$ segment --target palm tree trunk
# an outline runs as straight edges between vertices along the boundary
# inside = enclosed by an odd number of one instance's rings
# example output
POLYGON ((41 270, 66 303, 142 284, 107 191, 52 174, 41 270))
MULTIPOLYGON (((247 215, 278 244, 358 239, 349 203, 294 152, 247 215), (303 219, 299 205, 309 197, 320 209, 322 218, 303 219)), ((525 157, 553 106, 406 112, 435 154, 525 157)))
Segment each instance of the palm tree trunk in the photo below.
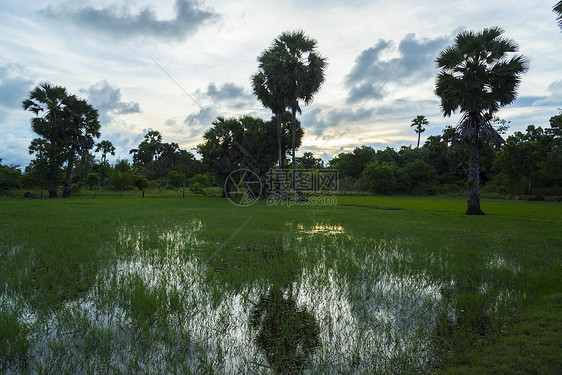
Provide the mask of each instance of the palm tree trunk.
POLYGON ((70 156, 72 157, 69 157, 68 162, 66 173, 66 182, 65 187, 63 193, 63 198, 70 198, 71 194, 72 174, 74 158, 74 156, 70 156))
POLYGON ((58 198, 57 189, 57 183, 58 167, 55 163, 55 152, 53 144, 49 144, 48 170, 48 177, 47 175, 48 182, 48 186, 49 198, 58 198))
POLYGON ((296 110, 294 107, 292 110, 292 186, 296 191, 299 201, 306 200, 301 188, 298 180, 296 177, 296 160, 295 156, 296 144, 296 110))
POLYGON ((479 154, 478 141, 476 140, 472 140, 470 146, 470 157, 468 175, 469 180, 468 203, 468 208, 466 212, 467 215, 485 215, 485 213, 481 210, 480 205, 480 193, 479 189, 480 185, 480 179, 479 175, 480 171, 479 164, 479 154))
POLYGON ((421 133, 422 132, 418 132, 418 137, 417 148, 419 148, 421 133))
POLYGON ((282 143, 282 111, 278 109, 277 114, 277 128, 278 148, 278 152, 279 168, 278 175, 280 194, 282 199, 288 198, 288 194, 284 183, 283 168, 283 161, 282 154, 283 156, 282 143))
POLYGON ((48 184, 49 198, 58 198, 57 190, 56 175, 56 170, 55 172, 51 171, 49 178, 48 184))

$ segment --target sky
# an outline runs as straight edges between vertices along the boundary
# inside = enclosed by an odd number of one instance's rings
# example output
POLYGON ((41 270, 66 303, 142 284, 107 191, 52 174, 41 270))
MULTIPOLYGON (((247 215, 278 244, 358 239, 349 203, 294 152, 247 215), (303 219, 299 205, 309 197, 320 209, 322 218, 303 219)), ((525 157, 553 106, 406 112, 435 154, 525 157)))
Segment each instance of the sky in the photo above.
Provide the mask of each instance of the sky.
POLYGON ((252 94, 250 76, 257 71, 257 57, 282 32, 301 29, 317 42, 317 51, 328 60, 324 83, 311 104, 302 107, 301 121, 305 134, 297 156, 307 151, 326 160, 365 144, 378 149, 416 145, 417 136, 410 124, 417 115, 424 115, 430 121, 421 142, 431 135, 440 134, 446 125, 455 125, 461 116, 443 117, 434 88, 438 70, 434 61, 440 51, 453 44, 455 35, 465 30, 477 31, 498 25, 505 31, 504 35, 518 42, 521 53, 529 59, 530 69, 522 78, 517 101, 499 111, 500 118, 510 121, 510 133, 525 130, 528 125, 548 127, 548 119, 562 111, 562 35, 552 11, 555 0, 458 0, 453 3, 440 0, 298 0, 275 1, 263 0, 232 1, 228 0, 97 0, 65 1, 43 0, 1 0, 0 5, 0 158, 3 164, 25 167, 33 157, 27 150, 34 136, 30 126, 32 113, 24 111, 21 103, 33 88, 45 82, 64 87, 71 93, 83 98, 100 111, 101 139, 112 141, 117 149, 110 162, 130 157, 129 150, 136 147, 150 129, 160 131, 164 142, 175 142, 191 153, 216 117, 258 116, 268 120, 272 115, 252 94))

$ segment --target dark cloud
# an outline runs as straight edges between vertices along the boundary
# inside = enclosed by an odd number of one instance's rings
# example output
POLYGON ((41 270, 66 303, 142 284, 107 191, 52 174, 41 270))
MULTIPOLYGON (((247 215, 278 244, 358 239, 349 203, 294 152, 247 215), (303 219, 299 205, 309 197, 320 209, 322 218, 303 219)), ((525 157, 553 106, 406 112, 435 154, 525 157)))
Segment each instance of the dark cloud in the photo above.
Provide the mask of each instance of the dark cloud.
POLYGON ((27 78, 22 77, 19 69, 9 64, 0 66, 0 107, 7 109, 21 109, 22 102, 27 96, 33 85, 33 81, 27 78))
POLYGON ((237 109, 241 108, 245 106, 254 99, 252 94, 245 92, 243 87, 231 82, 223 83, 219 88, 215 83, 210 83, 205 92, 199 90, 195 93, 200 97, 206 97, 212 100, 214 103, 219 102, 225 102, 229 105, 237 109))
POLYGON ((80 8, 76 8, 64 6, 50 6, 42 11, 48 17, 73 23, 78 26, 86 28, 118 38, 143 37, 150 37, 168 40, 183 40, 194 33, 206 22, 215 20, 219 16, 212 10, 200 8, 196 1, 184 0, 176 0, 174 4, 175 18, 167 20, 160 20, 153 9, 145 8, 134 14, 127 8, 118 9, 114 7, 109 7, 98 9, 89 6, 80 8))
POLYGON ((165 125, 166 127, 173 128, 176 126, 176 119, 172 118, 167 120, 166 119, 165 125))
POLYGON ((111 121, 112 115, 116 115, 136 113, 140 113, 141 109, 139 104, 135 102, 123 102, 121 99, 121 93, 120 89, 114 87, 106 81, 104 80, 87 89, 79 90, 88 95, 88 102, 97 108, 103 121, 111 121))
POLYGON ((544 100, 548 97, 545 96, 521 96, 516 99, 516 100, 512 105, 512 106, 517 107, 527 107, 532 106, 535 102, 539 101, 544 100))
POLYGON ((377 107, 376 114, 378 116, 382 116, 390 118, 411 118, 415 117, 415 114, 422 113, 427 115, 432 114, 442 115, 439 108, 439 100, 420 100, 398 99, 386 105, 377 107))
POLYGON ((207 128, 215 118, 212 118, 210 106, 199 110, 199 112, 188 115, 184 121, 184 123, 187 127, 189 133, 188 136, 193 137, 198 135, 203 132, 203 129, 207 128))
POLYGON ((348 103, 355 103, 373 98, 378 100, 385 96, 387 84, 392 83, 403 85, 409 85, 432 78, 436 75, 435 59, 439 52, 451 42, 451 37, 440 37, 433 39, 416 39, 415 34, 409 34, 400 41, 396 50, 392 41, 379 40, 376 45, 363 51, 356 59, 355 64, 346 78, 345 84, 349 89, 348 103), (398 52, 399 56, 385 60, 385 55, 392 54, 398 52))
POLYGON ((349 126, 368 119, 372 117, 374 110, 370 108, 361 108, 355 111, 348 109, 332 109, 326 110, 316 107, 303 114, 300 119, 303 127, 306 133, 317 136, 324 135, 324 139, 328 140, 337 138, 349 130, 349 126))
POLYGON ((522 97, 518 98, 514 104, 519 107, 530 106, 535 106, 533 107, 542 106, 558 107, 562 106, 562 80, 558 80, 551 83, 547 88, 548 96, 538 97, 522 97))

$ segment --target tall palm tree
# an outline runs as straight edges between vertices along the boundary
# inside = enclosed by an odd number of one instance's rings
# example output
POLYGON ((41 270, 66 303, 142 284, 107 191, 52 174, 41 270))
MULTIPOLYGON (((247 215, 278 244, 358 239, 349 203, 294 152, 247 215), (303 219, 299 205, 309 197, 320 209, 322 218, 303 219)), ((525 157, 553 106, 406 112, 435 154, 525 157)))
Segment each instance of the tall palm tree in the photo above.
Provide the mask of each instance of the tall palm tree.
MULTIPOLYGON (((57 176, 64 161, 61 155, 61 143, 64 136, 64 113, 65 109, 68 104, 68 93, 64 87, 54 86, 48 83, 43 83, 31 91, 26 99, 22 103, 24 110, 28 110, 36 115, 31 121, 32 130, 46 141, 42 142, 45 152, 41 152, 41 157, 45 158, 46 168, 46 175, 48 183, 49 198, 57 198, 57 176)), ((30 148, 30 153, 34 153, 34 148, 30 148)))
POLYGON ((63 198, 67 198, 71 196, 71 188, 73 167, 76 155, 88 153, 93 147, 95 143, 93 138, 99 138, 100 134, 100 124, 98 120, 98 111, 84 100, 80 99, 73 95, 70 95, 67 100, 68 104, 65 109, 65 124, 63 141, 66 149, 67 159, 66 184, 63 193, 63 198))
POLYGON ((258 58, 258 72, 251 76, 252 82, 253 92, 266 108, 270 108, 276 116, 277 120, 277 147, 278 145, 279 181, 280 197, 287 200, 288 196, 284 182, 283 171, 282 144, 282 114, 289 105, 290 100, 287 94, 288 90, 284 83, 279 81, 276 76, 282 67, 281 61, 278 57, 278 52, 272 48, 268 48, 258 58))
POLYGON ((562 1, 560 1, 554 6, 553 11, 556 13, 557 17, 557 21, 560 28, 562 29, 562 1))
POLYGON ((428 120, 422 115, 418 115, 417 117, 412 120, 411 127, 415 127, 415 131, 418 135, 417 149, 418 147, 419 149, 420 139, 421 133, 425 131, 424 125, 428 125, 428 120))
POLYGON ((289 106, 292 111, 292 167, 293 185, 301 198, 303 196, 295 178, 296 174, 296 161, 295 157, 296 145, 296 112, 302 113, 299 104, 300 99, 307 105, 311 103, 315 94, 319 91, 325 79, 324 74, 327 60, 316 52, 316 41, 310 38, 301 30, 296 31, 285 32, 275 39, 273 45, 276 55, 280 60, 281 69, 277 70, 275 80, 282 82, 282 87, 286 87, 288 91, 286 94, 289 100, 289 106))
POLYGON ((455 130, 454 140, 467 142, 470 146, 468 208, 466 214, 484 214, 480 208, 479 173, 479 146, 481 142, 489 141, 502 142, 503 140, 490 124, 492 117, 501 107, 512 103, 516 98, 521 75, 528 70, 527 59, 521 55, 507 55, 518 51, 518 46, 514 41, 503 37, 503 30, 495 26, 480 32, 466 31, 458 34, 455 39, 455 44, 442 51, 435 61, 441 70, 437 77, 435 92, 441 99, 441 109, 445 117, 457 111, 463 114, 455 130))

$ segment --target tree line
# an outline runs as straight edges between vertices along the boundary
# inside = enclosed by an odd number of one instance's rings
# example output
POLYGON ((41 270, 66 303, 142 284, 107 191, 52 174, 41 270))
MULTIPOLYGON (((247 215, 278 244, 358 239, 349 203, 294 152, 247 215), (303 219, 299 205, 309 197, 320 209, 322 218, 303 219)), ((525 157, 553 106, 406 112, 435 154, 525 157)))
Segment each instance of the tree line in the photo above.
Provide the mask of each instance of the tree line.
MULTIPOLYGON (((376 150, 366 144, 348 153, 341 153, 329 161, 329 167, 338 170, 340 179, 340 191, 368 191, 375 194, 403 194, 422 195, 445 194, 462 194, 470 188, 470 182, 467 178, 470 166, 470 149, 468 144, 455 142, 455 129, 447 125, 441 135, 429 136, 422 147, 403 146, 398 150, 388 147, 383 150, 376 150)), ((486 193, 494 196, 503 195, 562 195, 562 115, 551 116, 548 127, 529 125, 525 132, 516 132, 501 143, 485 142, 481 143, 478 149, 480 165, 478 176, 486 193)), ((507 130, 509 122, 495 118, 495 128, 503 133, 507 130)))
MULTIPOLYGON (((210 185, 221 186, 230 172, 240 168, 251 170, 262 180, 272 167, 281 172, 290 166, 294 171, 299 163, 295 155, 304 134, 296 116, 301 112, 300 103, 309 104, 324 82, 324 71, 328 61, 316 51, 316 41, 300 31, 282 33, 258 58, 258 71, 251 78, 254 95, 274 113, 270 121, 248 116, 237 118, 217 118, 203 136, 203 142, 195 148, 202 157, 201 161, 174 143, 164 143, 158 131, 149 131, 137 148, 130 150, 133 163, 122 160, 109 167, 106 156, 114 151, 109 141, 94 142, 100 135, 97 111, 85 101, 67 93, 64 88, 45 84, 38 86, 23 103, 24 109, 33 112, 32 129, 40 136, 32 141, 29 151, 36 156, 21 177, 21 183, 39 182, 48 188, 50 198, 58 196, 58 185, 63 186, 62 197, 70 196, 73 184, 102 185, 121 190, 134 186, 142 190, 157 181, 168 186, 192 186, 194 190, 204 192, 203 187, 210 185), (103 155, 97 162, 90 152, 95 147, 103 155)), ((390 148, 377 151, 367 146, 356 148, 352 153, 340 154, 328 163, 330 167, 338 169, 343 186, 359 190, 367 189, 375 193, 431 194, 441 191, 443 186, 463 186, 468 192, 468 214, 483 214, 480 208, 480 187, 482 183, 497 186, 499 191, 517 191, 524 180, 526 193, 530 193, 534 187, 560 187, 560 115, 551 117, 550 128, 529 126, 525 133, 518 132, 504 140, 501 135, 507 124, 495 117, 500 108, 514 102, 521 77, 528 69, 527 59, 518 53, 517 43, 503 36, 501 28, 493 27, 478 31, 465 31, 458 34, 453 44, 442 51, 435 60, 439 70, 435 87, 443 115, 447 117, 456 112, 462 114, 457 126, 444 128, 442 135, 429 137, 423 146, 419 147, 421 135, 428 123, 424 116, 413 118, 411 125, 418 135, 417 148, 403 147, 397 151, 390 148)), ((283 173, 277 173, 280 199, 289 199, 283 173)), ((306 153, 299 161, 322 169, 322 162, 306 153)), ((292 185, 299 199, 306 199, 294 180, 292 185)), ((229 194, 227 184, 223 194, 229 194)))

